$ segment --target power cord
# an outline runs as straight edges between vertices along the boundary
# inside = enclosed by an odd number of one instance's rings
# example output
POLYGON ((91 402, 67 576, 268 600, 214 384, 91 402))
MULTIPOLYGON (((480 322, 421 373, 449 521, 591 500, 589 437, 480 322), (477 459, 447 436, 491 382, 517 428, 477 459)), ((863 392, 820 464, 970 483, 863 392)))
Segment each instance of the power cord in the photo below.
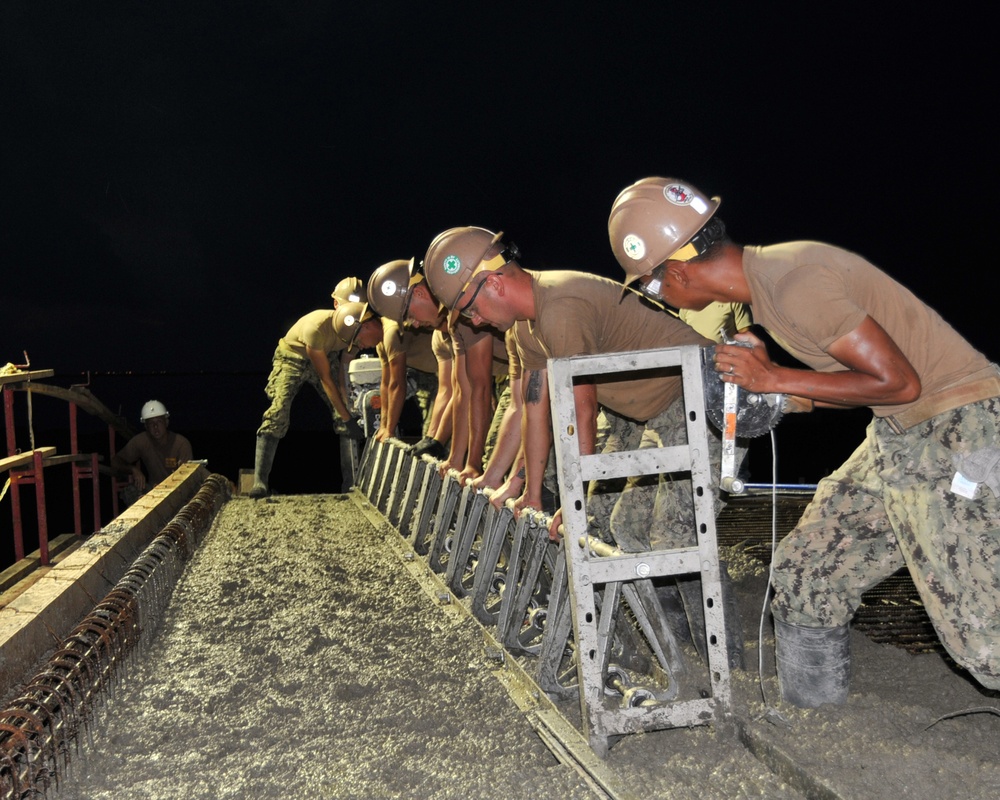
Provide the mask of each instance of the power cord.
POLYGON ((772 526, 771 557, 769 561, 768 578, 761 610, 758 634, 758 678, 762 699, 766 708, 770 709, 764 685, 763 662, 763 643, 764 627, 771 590, 774 565, 774 554, 776 549, 777 535, 777 459, 776 436, 773 427, 770 432, 772 452, 772 526))

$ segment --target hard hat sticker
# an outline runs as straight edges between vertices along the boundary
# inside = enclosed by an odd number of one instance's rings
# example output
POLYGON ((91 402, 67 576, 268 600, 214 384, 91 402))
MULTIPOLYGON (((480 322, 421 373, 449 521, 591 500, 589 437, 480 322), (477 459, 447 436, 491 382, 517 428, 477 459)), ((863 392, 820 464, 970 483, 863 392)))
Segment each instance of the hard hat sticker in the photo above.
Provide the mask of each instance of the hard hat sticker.
POLYGON ((383 295, 390 296, 394 294, 397 287, 393 280, 388 280, 383 283, 381 288, 383 295))
POLYGON ((355 317, 349 314, 345 316, 344 321, 345 325, 349 327, 353 326, 355 323, 355 317))
POLYGON ((646 247, 644 241, 638 236, 634 234, 627 234, 623 241, 623 249, 627 256, 634 260, 640 260, 646 256, 646 247))
POLYGON ((666 200, 676 205, 682 206, 691 204, 695 197, 695 192, 683 184, 673 183, 664 187, 663 192, 666 200))
POLYGON ((461 261, 456 255, 448 255, 443 262, 443 268, 446 274, 453 275, 459 271, 461 267, 461 261))

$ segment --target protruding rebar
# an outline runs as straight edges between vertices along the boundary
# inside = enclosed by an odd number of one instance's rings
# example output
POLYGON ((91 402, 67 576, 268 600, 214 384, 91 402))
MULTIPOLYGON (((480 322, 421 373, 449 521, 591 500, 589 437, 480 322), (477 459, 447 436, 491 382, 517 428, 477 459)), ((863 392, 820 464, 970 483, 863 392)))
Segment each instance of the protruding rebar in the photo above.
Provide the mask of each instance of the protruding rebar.
POLYGON ((53 781, 58 782, 58 770, 69 765, 71 741, 79 748, 78 733, 81 727, 89 733, 89 718, 105 693, 113 691, 141 642, 153 631, 182 569, 207 530, 216 513, 231 496, 231 483, 221 475, 209 475, 194 497, 152 541, 115 586, 72 631, 15 700, 0 712, 0 798, 15 798, 46 793, 53 781))

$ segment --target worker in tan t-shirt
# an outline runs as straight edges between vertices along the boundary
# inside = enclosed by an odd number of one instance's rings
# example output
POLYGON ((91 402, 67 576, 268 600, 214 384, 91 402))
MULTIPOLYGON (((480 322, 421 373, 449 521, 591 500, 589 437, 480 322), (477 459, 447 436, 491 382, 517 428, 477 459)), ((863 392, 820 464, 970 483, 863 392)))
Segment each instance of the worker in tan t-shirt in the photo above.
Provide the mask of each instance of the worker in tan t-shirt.
MULTIPOLYGON (((520 266, 520 254, 499 235, 480 228, 453 228, 438 235, 425 256, 425 272, 435 296, 474 325, 489 325, 511 334, 510 373, 522 382, 524 478, 520 481, 516 470, 500 494, 520 490, 514 509, 542 507, 542 482, 552 440, 546 359, 634 350, 710 344, 708 340, 674 317, 660 313, 629 292, 624 298, 622 284, 588 273, 572 271, 529 271, 520 266)), ((577 437, 581 455, 595 453, 599 406, 613 411, 623 423, 623 435, 608 443, 604 451, 638 448, 640 438, 662 447, 686 443, 686 429, 680 376, 672 374, 574 383, 577 437)), ((653 486, 632 478, 617 498, 610 516, 610 535, 623 550, 632 551, 690 546, 696 543, 691 480, 662 478, 653 486)), ((711 470, 712 490, 717 499, 721 441, 712 431, 709 447, 716 468, 711 470)), ((742 636, 732 631, 730 661, 734 666, 742 662, 742 636)), ((700 581, 691 579, 685 600, 701 605, 700 581)), ((598 498, 592 485, 587 512, 598 498)), ((556 511, 551 529, 554 536, 561 516, 556 511)))
POLYGON ((1000 547, 1000 380, 999 369, 910 291, 855 253, 817 242, 792 242, 764 247, 742 247, 731 241, 716 213, 720 202, 677 178, 646 178, 620 192, 608 220, 611 246, 628 279, 656 300, 677 308, 699 309, 712 302, 749 303, 756 322, 807 368, 783 367, 772 362, 762 341, 747 332, 736 337, 752 347, 719 346, 715 365, 724 380, 755 392, 787 394, 798 409, 869 407, 874 412, 865 441, 841 468, 822 480, 796 528, 780 544, 774 558, 774 616, 779 684, 785 701, 808 707, 847 701, 850 665, 848 625, 865 592, 905 565, 946 650, 984 686, 1000 690, 1000 547))
MULTIPOLYGON (((380 442, 395 435, 402 415, 410 380, 416 385, 415 396, 421 411, 421 440, 410 449, 416 455, 427 453, 440 458, 446 451, 445 445, 451 437, 452 372, 452 354, 450 338, 443 332, 421 327, 403 328, 390 316, 378 315, 379 308, 385 309, 385 285, 381 280, 377 286, 369 286, 369 297, 377 297, 375 301, 352 309, 336 323, 341 336, 350 343, 358 330, 365 332, 358 338, 372 338, 382 366, 380 394, 382 402, 379 428, 374 437, 380 442), (349 320, 362 326, 355 329, 345 324, 349 320)), ((377 278, 383 268, 409 264, 404 260, 396 260, 377 269, 372 277, 377 278)))
POLYGON ((347 407, 346 373, 350 358, 343 343, 335 333, 332 324, 335 309, 342 303, 353 302, 364 298, 363 282, 353 277, 340 280, 332 293, 334 309, 317 309, 299 318, 279 341, 272 357, 272 367, 265 390, 269 403, 257 433, 255 458, 254 481, 248 496, 259 499, 267 496, 270 474, 278 443, 289 430, 292 403, 302 386, 307 382, 313 386, 330 410, 341 444, 341 463, 345 492, 353 481, 353 467, 348 439, 361 440, 364 434, 347 407))
POLYGON ((111 460, 111 468, 118 477, 129 477, 132 489, 126 489, 123 493, 125 501, 130 504, 152 487, 158 484, 176 470, 179 465, 192 459, 192 448, 188 438, 169 430, 169 413, 163 403, 157 400, 151 400, 143 405, 140 416, 146 430, 134 436, 111 460))
MULTIPOLYGON (((511 371, 523 368, 523 388, 529 421, 525 446, 527 480, 519 504, 539 508, 541 487, 540 470, 551 442, 545 362, 546 358, 708 342, 691 328, 648 307, 634 297, 621 298, 621 284, 591 274, 566 271, 533 272, 521 268, 494 233, 476 228, 456 228, 439 235, 425 257, 425 271, 435 295, 476 325, 490 325, 502 331, 511 330, 520 364, 511 371), (461 261, 474 265, 466 271, 448 272, 447 260, 465 248, 468 252, 461 261)), ((632 419, 645 421, 657 416, 681 395, 680 380, 674 376, 578 384, 576 392, 581 453, 593 453, 598 403, 632 419)))
POLYGON ((494 375, 506 374, 506 349, 501 335, 489 328, 474 329, 463 322, 449 330, 447 316, 434 296, 414 259, 389 262, 376 269, 370 277, 371 303, 377 313, 406 327, 428 328, 448 335, 453 355, 449 354, 452 391, 450 427, 451 437, 449 450, 445 453, 434 440, 418 444, 413 453, 431 452, 444 458, 440 465, 443 473, 452 468, 458 469, 461 483, 474 478, 482 472, 484 455, 494 404, 494 375))

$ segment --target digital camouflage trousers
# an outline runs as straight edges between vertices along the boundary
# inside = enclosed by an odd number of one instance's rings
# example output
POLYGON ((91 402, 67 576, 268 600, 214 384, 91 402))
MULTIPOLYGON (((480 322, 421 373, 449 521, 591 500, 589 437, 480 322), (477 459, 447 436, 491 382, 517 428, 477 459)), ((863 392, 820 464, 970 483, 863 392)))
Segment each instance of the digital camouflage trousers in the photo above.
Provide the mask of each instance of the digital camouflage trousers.
POLYGON ((496 405, 489 429, 484 442, 483 461, 484 466, 487 465, 497 442, 501 423, 504 415, 511 402, 511 391, 509 382, 505 381, 502 389, 496 399, 496 405))
MULTIPOLYGON (((272 361, 272 368, 264 391, 270 400, 270 405, 264 413, 262 423, 257 432, 257 436, 266 435, 280 440, 287 434, 290 423, 292 403, 304 383, 308 383, 314 387, 331 413, 335 422, 339 417, 327 395, 311 362, 306 358, 291 354, 279 347, 275 352, 272 361)), ((332 374, 336 382, 339 371, 339 353, 330 361, 332 374)))
MULTIPOLYGON (((421 432, 422 436, 426 435, 431 419, 438 388, 438 382, 436 374, 408 368, 407 371, 408 389, 412 388, 412 395, 418 405, 422 421, 421 432)), ((407 397, 411 396, 408 390, 407 397)))
MULTIPOLYGON (((592 533, 614 542, 625 551, 639 552, 651 549, 668 549, 692 546, 697 543, 691 480, 687 473, 634 477, 618 481, 593 481, 588 492, 588 512, 592 533)), ((599 417, 597 452, 608 453, 646 448, 683 445, 687 442, 687 435, 683 399, 678 399, 664 411, 643 425, 603 408, 599 417)), ((719 493, 719 478, 721 466, 721 438, 714 428, 708 426, 711 491, 714 498, 716 515, 722 506, 719 493)), ((737 447, 737 465, 745 458, 745 448, 737 447)))
POLYGON ((815 496, 793 531, 780 543, 774 557, 772 614, 785 622, 808 627, 833 627, 847 625, 861 601, 862 594, 905 565, 946 650, 987 688, 1000 689, 1000 500, 988 486, 980 484, 971 499, 953 491, 957 457, 1000 445, 1000 398, 993 398, 948 411, 897 435, 886 421, 875 417, 868 427, 865 441, 837 471, 819 483, 815 496))

